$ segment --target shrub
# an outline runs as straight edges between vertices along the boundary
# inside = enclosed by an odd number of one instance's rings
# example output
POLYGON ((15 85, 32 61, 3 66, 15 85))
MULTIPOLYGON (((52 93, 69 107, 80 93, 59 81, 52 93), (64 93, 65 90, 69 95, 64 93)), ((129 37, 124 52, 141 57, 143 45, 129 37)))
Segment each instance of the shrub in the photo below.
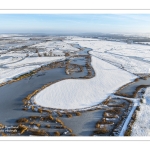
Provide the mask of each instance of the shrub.
POLYGON ((49 115, 49 119, 52 120, 53 120, 55 119, 51 116, 53 115, 49 115))
POLYGON ((143 80, 146 80, 148 78, 146 77, 142 77, 143 80))
POLYGON ((56 122, 60 123, 62 126, 64 124, 60 119, 56 118, 56 122))
POLYGON ((61 117, 63 116, 58 110, 57 113, 60 118, 61 117))
POLYGON ((34 130, 36 129, 31 129, 30 131, 32 135, 41 136, 48 136, 48 133, 44 130, 39 129, 37 130, 38 129, 34 130))
POLYGON ((44 126, 47 128, 48 128, 52 127, 49 125, 44 126))
POLYGON ((22 119, 18 119, 17 122, 18 123, 27 123, 28 121, 28 119, 24 118, 20 118, 22 119))
POLYGON ((38 126, 36 127, 40 127, 42 125, 38 123, 34 125, 38 126))
POLYGON ((70 136, 77 136, 75 134, 71 133, 70 136))
POLYGON ((55 128, 59 129, 63 129, 65 127, 61 126, 55 126, 55 128))
POLYGON ((109 103, 109 99, 107 99, 101 104, 106 105, 109 103))
POLYGON ((29 109, 27 108, 23 108, 21 109, 27 111, 29 109))
POLYGON ((136 110, 140 111, 140 106, 137 106, 136 110))
POLYGON ((42 108, 38 108, 38 112, 41 113, 42 113, 42 108))
POLYGON ((132 131, 130 127, 129 129, 127 129, 124 135, 125 136, 131 136, 131 133, 132 131))
POLYGON ((36 124, 33 122, 29 122, 30 125, 36 124))
POLYGON ((135 82, 139 81, 139 78, 137 78, 134 80, 135 82))
POLYGON ((31 106, 32 111, 34 111, 34 106, 31 106))
POLYGON ((105 126, 104 127, 99 129, 93 132, 96 134, 104 134, 109 132, 105 126))
POLYGON ((121 112, 119 108, 114 108, 112 109, 116 114, 120 114, 121 112))
POLYGON ((53 111, 49 110, 43 109, 43 112, 53 113, 51 112, 53 111))
POLYGON ((18 128, 18 132, 19 130, 21 135, 22 134, 28 129, 27 126, 23 125, 19 125, 18 128))
POLYGON ((76 116, 81 116, 81 113, 79 112, 75 112, 76 116))
POLYGON ((37 119, 39 117, 37 116, 30 116, 29 118, 33 119, 37 119))
POLYGON ((54 136, 60 136, 60 132, 56 131, 55 133, 54 131, 54 136))
POLYGON ((68 128, 67 129, 71 134, 73 132, 72 129, 68 128))
POLYGON ((64 129, 68 128, 64 125, 62 125, 62 128, 64 129))
POLYGON ((68 113, 65 115, 69 118, 73 117, 71 116, 73 115, 68 113))
POLYGON ((26 99, 23 99, 23 104, 25 105, 29 104, 28 103, 26 99))
POLYGON ((0 123, 0 128, 4 128, 5 126, 4 125, 0 123))
POLYGON ((100 123, 96 123, 96 128, 100 128, 100 123))
POLYGON ((5 133, 1 133, 2 136, 7 136, 7 134, 5 133))

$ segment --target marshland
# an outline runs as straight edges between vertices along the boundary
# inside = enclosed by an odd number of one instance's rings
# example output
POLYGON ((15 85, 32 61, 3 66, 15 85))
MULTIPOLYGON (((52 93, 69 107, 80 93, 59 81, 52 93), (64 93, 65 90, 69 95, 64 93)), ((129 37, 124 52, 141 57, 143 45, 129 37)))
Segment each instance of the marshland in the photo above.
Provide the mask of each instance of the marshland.
MULTIPOLYGON (((10 49, 8 52, 2 51, 0 59, 3 61, 0 61, 1 71, 6 74, 6 77, 3 75, 0 81, 0 125, 1 129, 10 130, 10 132, 4 132, 0 133, 3 136, 30 136, 28 135, 42 136, 116 136, 120 135, 122 128, 126 128, 125 135, 131 135, 129 125, 134 123, 128 123, 126 127, 125 126, 127 120, 129 121, 128 117, 135 103, 139 103, 142 97, 138 97, 137 95, 141 88, 147 88, 150 84, 150 77, 147 77, 147 73, 144 77, 139 77, 135 69, 131 70, 130 66, 126 65, 128 59, 116 55, 116 50, 111 49, 112 53, 114 50, 114 55, 107 54, 109 50, 98 53, 95 51, 99 51, 101 47, 113 47, 113 42, 109 41, 93 40, 89 41, 89 39, 83 38, 79 41, 71 40, 75 37, 59 38, 53 38, 48 42, 47 38, 43 38, 42 43, 38 37, 36 43, 32 42, 23 47, 10 49), (48 93, 44 93, 46 97, 42 98, 40 94, 48 89, 48 93), (16 71, 18 68, 22 73, 16 75, 16 71), (13 127, 17 126, 17 132, 13 132, 13 127), (64 98, 60 99, 60 95, 64 95, 64 98), (139 100, 135 102, 134 98, 139 98, 139 100), (24 68, 26 68, 27 72, 23 72, 24 68), (51 47, 56 48, 56 49, 50 50, 51 47), (111 56, 106 60, 107 55, 111 56), (114 56, 117 61, 117 64, 114 60, 114 56), (4 127, 8 125, 8 129, 4 127), (68 93, 66 89, 69 89, 68 93), (55 103, 58 105, 53 105, 55 103)), ((135 112, 134 110, 131 120, 135 118, 135 112)), ((132 68, 136 68, 135 63, 133 63, 132 68)), ((137 105, 138 112, 141 108, 137 105)), ((143 61, 144 65, 149 61, 143 61)), ((141 59, 137 59, 142 64, 141 59)), ((140 72, 143 69, 139 68, 140 72)))

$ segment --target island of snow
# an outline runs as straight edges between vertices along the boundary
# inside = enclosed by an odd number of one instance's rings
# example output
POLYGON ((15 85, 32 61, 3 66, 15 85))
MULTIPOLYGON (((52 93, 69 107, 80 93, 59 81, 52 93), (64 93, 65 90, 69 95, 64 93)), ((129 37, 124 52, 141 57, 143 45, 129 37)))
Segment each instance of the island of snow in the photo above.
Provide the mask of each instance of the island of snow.
POLYGON ((108 63, 100 59, 93 56, 92 57, 92 65, 95 71, 96 75, 96 76, 90 79, 70 79, 61 81, 54 84, 46 88, 33 97, 34 101, 39 105, 46 107, 56 108, 63 109, 80 109, 93 106, 98 104, 106 99, 111 93, 115 92, 118 88, 127 83, 133 81, 136 77, 136 76, 123 70, 119 69, 119 68, 108 63))

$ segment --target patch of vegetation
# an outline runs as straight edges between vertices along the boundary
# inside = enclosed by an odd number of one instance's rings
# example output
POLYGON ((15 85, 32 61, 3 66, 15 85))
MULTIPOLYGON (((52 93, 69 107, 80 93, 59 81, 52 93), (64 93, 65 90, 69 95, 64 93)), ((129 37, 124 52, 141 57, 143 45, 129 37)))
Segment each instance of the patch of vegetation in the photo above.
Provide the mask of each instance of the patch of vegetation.
POLYGON ((36 124, 33 122, 29 122, 30 125, 36 124))
POLYGON ((124 136, 131 136, 132 131, 131 128, 128 128, 125 133, 124 136))
POLYGON ((105 105, 107 105, 109 103, 110 99, 109 98, 105 100, 105 102, 104 100, 102 104, 105 105))
POLYGON ((102 125, 98 122, 97 122, 95 127, 98 128, 100 128, 100 125, 102 125))
POLYGON ((22 134, 29 128, 27 126, 23 125, 20 124, 18 127, 18 132, 19 130, 20 134, 22 134))
POLYGON ((73 133, 72 129, 68 128, 66 129, 71 133, 73 133))
POLYGON ((49 136, 47 132, 45 130, 39 129, 30 129, 31 135, 42 136, 49 136))
POLYGON ((29 108, 24 108, 21 110, 27 111, 28 109, 29 108))
POLYGON ((44 112, 42 110, 42 108, 38 108, 38 112, 40 113, 44 112))
POLYGON ((59 119, 57 118, 54 120, 62 125, 64 125, 64 123, 59 119))
POLYGON ((4 128, 6 126, 0 123, 0 128, 4 128))
POLYGON ((71 133, 70 136, 77 136, 75 134, 71 133))
POLYGON ((69 118, 72 118, 72 114, 68 113, 65 115, 69 118))
POLYGON ((20 123, 28 123, 28 119, 26 118, 22 118, 20 119, 19 119, 15 122, 20 123))
POLYGON ((34 125, 38 126, 36 127, 40 127, 42 125, 38 123, 34 125))
POLYGON ((33 106, 31 106, 31 107, 31 108, 33 112, 35 107, 33 106))
POLYGON ((29 118, 34 120, 40 117, 38 116, 30 116, 29 118))
POLYGON ((7 134, 3 132, 0 134, 3 136, 7 136, 7 134))
POLYGON ((60 118, 61 117, 63 116, 58 110, 57 113, 60 118))
POLYGON ((49 115, 49 117, 47 117, 51 120, 53 120, 55 119, 51 116, 53 115, 49 115))
POLYGON ((54 131, 54 136, 60 136, 60 132, 56 131, 55 133, 54 131))
POLYGON ((52 113, 52 111, 50 110, 43 109, 43 112, 52 113))
POLYGON ((140 106, 137 106, 136 110, 140 111, 140 106))
POLYGON ((51 126, 49 124, 44 127, 49 128, 51 127, 51 126))
POLYGON ((139 81, 139 78, 137 78, 133 81, 135 82, 139 81))
POLYGON ((81 116, 81 113, 79 112, 75 112, 76 116, 81 116))
POLYGON ((99 129, 94 131, 94 134, 104 134, 109 132, 105 126, 103 128, 99 128, 99 129))

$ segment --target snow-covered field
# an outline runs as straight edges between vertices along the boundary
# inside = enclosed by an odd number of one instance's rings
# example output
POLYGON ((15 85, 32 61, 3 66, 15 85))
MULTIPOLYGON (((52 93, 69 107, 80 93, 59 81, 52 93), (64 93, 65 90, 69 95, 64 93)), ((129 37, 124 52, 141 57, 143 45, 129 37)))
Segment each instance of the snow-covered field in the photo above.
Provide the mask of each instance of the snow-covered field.
POLYGON ((29 47, 33 48, 37 48, 40 54, 43 54, 43 48, 44 50, 44 54, 45 52, 48 53, 51 51, 52 51, 53 55, 65 55, 65 52, 71 51, 75 52, 80 50, 78 49, 73 47, 69 44, 65 43, 67 42, 61 41, 47 41, 49 42, 40 43, 29 47))
POLYGON ((53 62, 60 60, 64 60, 65 57, 33 57, 35 58, 31 57, 26 57, 26 58, 20 61, 14 63, 3 65, 3 67, 0 67, 0 83, 2 83, 12 79, 12 78, 17 77, 20 75, 24 74, 33 70, 41 67, 42 66, 50 63, 53 62))
POLYGON ((96 73, 95 77, 91 79, 71 79, 65 80, 58 82, 43 90, 34 97, 35 102, 40 105, 42 106, 55 108, 68 109, 72 109, 89 107, 97 104, 101 102, 105 99, 112 93, 116 91, 119 87, 129 82, 134 81, 132 80, 136 78, 137 77, 133 75, 114 66, 93 56, 92 57, 92 65, 96 73))
MULTIPOLYGON (((122 42, 109 41, 99 40, 89 41, 89 38, 86 38, 83 40, 82 41, 80 37, 78 41, 76 36, 74 39, 72 36, 73 43, 77 43, 84 47, 92 48, 94 50, 90 52, 91 54, 96 56, 107 61, 111 62, 111 64, 113 64, 119 67, 124 67, 124 69, 132 73, 150 73, 150 52, 150 46, 146 45, 133 44, 129 44, 122 42), (143 60, 149 61, 149 62, 144 62, 143 60)), ((66 42, 71 43, 71 40, 66 40, 66 42)))
POLYGON ((137 116, 137 118, 132 127, 132 132, 131 136, 150 136, 150 88, 149 86, 146 90, 145 94, 144 94, 146 101, 146 103, 144 103, 140 104, 140 111, 138 111, 137 116))
POLYGON ((124 69, 132 73, 150 73, 150 64, 146 62, 144 62, 131 58, 123 56, 115 55, 116 54, 105 53, 101 53, 93 51, 89 53, 91 54, 98 57, 111 63, 111 64, 115 64, 114 65, 124 69))
POLYGON ((0 43, 0 83, 2 83, 12 79, 13 78, 31 71, 49 63, 60 60, 64 60, 65 58, 65 52, 71 51, 74 52, 78 51, 79 49, 73 47, 65 42, 57 40, 58 37, 24 37, 17 35, 16 36, 10 35, 0 35, 1 40, 0 43), (48 54, 52 49, 52 56, 48 55, 48 54), (18 47, 23 47, 21 46, 27 46, 23 49, 18 47), (15 48, 19 48, 20 49, 15 50, 13 49, 15 48), (45 54, 47 55, 45 57, 44 53, 45 54), (49 41, 46 40, 51 40, 49 41))

